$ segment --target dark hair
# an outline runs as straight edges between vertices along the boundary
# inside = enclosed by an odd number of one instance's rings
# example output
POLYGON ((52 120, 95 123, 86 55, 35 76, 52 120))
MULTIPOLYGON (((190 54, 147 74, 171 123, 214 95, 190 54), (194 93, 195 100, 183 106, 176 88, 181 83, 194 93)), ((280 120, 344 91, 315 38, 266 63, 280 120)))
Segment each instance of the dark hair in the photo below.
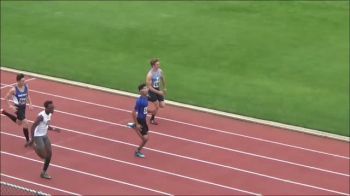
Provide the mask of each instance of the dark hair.
POLYGON ((139 91, 145 87, 146 85, 147 84, 143 83, 139 85, 138 88, 139 91))
POLYGON ((159 59, 158 58, 154 58, 150 60, 150 64, 153 68, 153 65, 157 62, 159 62, 159 59))
POLYGON ((44 107, 46 108, 51 104, 52 104, 54 103, 50 100, 48 100, 44 102, 44 107))
POLYGON ((20 73, 21 74, 17 74, 16 79, 17 82, 21 80, 23 77, 24 79, 24 74, 20 73))

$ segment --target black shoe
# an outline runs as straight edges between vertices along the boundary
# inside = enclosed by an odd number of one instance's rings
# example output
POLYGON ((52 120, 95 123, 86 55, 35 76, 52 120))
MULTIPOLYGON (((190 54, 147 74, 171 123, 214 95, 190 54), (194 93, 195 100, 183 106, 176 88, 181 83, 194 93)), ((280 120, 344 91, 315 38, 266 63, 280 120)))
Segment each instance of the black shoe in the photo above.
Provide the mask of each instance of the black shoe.
POLYGON ((29 140, 31 141, 27 141, 25 144, 26 149, 28 147, 33 147, 33 143, 34 145, 33 140, 29 140))

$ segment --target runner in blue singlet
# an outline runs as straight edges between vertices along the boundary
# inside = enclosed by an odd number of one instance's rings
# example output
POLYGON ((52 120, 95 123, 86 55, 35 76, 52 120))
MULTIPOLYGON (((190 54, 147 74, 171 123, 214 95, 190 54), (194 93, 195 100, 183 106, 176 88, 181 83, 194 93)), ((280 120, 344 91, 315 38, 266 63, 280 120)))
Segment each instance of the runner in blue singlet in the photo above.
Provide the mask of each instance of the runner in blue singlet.
POLYGON ((148 111, 148 100, 147 96, 149 88, 145 85, 147 84, 140 84, 138 88, 140 93, 140 97, 137 99, 136 104, 134 108, 134 110, 132 110, 132 115, 134 122, 129 125, 131 127, 135 129, 139 137, 140 137, 142 141, 135 153, 135 156, 142 158, 144 158, 145 157, 143 153, 141 153, 141 151, 145 144, 147 143, 148 139, 148 130, 149 130, 146 119, 147 115, 147 113, 152 111, 148 111))

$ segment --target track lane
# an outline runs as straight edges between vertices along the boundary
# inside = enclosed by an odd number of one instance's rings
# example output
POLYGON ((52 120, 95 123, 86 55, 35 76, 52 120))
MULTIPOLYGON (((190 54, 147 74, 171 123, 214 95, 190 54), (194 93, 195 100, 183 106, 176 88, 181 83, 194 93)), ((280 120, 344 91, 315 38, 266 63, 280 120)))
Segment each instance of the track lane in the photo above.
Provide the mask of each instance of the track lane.
MULTIPOLYGON (((237 148, 240 146, 244 146, 246 151, 247 147, 243 145, 246 144, 249 146, 253 146, 252 145, 248 145, 249 140, 259 141, 263 143, 264 146, 266 142, 270 145, 274 143, 243 137, 235 135, 236 134, 241 134, 237 132, 233 134, 227 134, 224 132, 219 132, 217 131, 219 126, 215 125, 212 126, 213 128, 204 127, 194 126, 190 123, 197 122, 198 120, 199 119, 191 121, 191 118, 188 118, 190 122, 189 123, 190 125, 185 124, 180 122, 181 123, 178 122, 184 115, 180 115, 180 116, 175 115, 176 119, 178 120, 168 120, 164 119, 162 120, 162 124, 159 126, 154 128, 154 130, 160 133, 164 133, 165 131, 169 131, 171 132, 165 134, 172 134, 176 133, 180 136, 187 135, 185 136, 192 135, 188 133, 196 132, 194 133, 205 132, 198 134, 194 134, 194 140, 198 140, 198 137, 201 141, 208 142, 204 139, 208 138, 215 138, 219 141, 216 141, 214 139, 214 144, 218 144, 216 142, 220 142, 226 144, 225 142, 222 142, 222 135, 228 135, 231 137, 223 137, 226 138, 232 139, 232 136, 241 138, 246 138, 247 142, 248 143, 238 144, 238 147, 234 147, 237 148), (170 129, 164 129, 162 128, 170 127, 174 127, 174 124, 177 124, 174 129, 168 130, 170 129), (211 137, 206 137, 202 135, 206 135, 211 137), (208 133, 208 131, 212 131, 208 133), (182 126, 177 126, 180 125, 182 126)), ((82 113, 87 114, 94 116, 103 116, 103 118, 107 118, 108 120, 109 116, 105 116, 106 111, 106 107, 96 107, 90 104, 89 103, 86 107, 91 108, 89 107, 96 109, 94 110, 89 110, 82 113)), ((60 100, 63 98, 58 99, 56 96, 55 104, 57 100, 60 104, 60 106, 64 106, 64 109, 71 109, 75 111, 81 109, 82 107, 81 105, 76 103, 72 105, 72 101, 64 101, 60 100)), ((337 151, 336 153, 343 155, 348 156, 348 150, 344 151, 339 151, 339 146, 344 146, 344 143, 341 144, 333 145, 331 141, 331 147, 328 147, 326 152, 329 153, 333 153, 337 151)), ((128 113, 118 110, 113 109, 109 109, 108 112, 111 113, 118 111, 115 116, 122 117, 117 120, 117 122, 122 123, 128 119, 130 117, 128 113)), ((101 130, 99 129, 103 129, 106 127, 112 129, 116 128, 114 127, 116 126, 107 125, 101 126, 101 124, 96 124, 100 126, 91 125, 90 123, 86 123, 86 120, 81 120, 80 122, 84 124, 87 124, 88 128, 96 128, 95 133, 99 133, 101 130)), ((95 97, 87 96, 87 98, 85 93, 86 89, 82 88, 81 89, 84 91, 81 91, 79 96, 85 95, 84 96, 84 100, 94 98, 92 99, 96 99, 95 97)), ((126 107, 124 106, 119 106, 120 102, 120 100, 125 98, 127 97, 120 96, 119 95, 117 99, 115 95, 113 95, 114 99, 115 100, 118 100, 118 106, 112 106, 115 107, 126 107)), ((54 83, 54 89, 57 90, 62 91, 59 89, 65 88, 68 86, 66 85, 62 85, 65 86, 63 87, 58 88, 57 86, 63 86, 61 85, 63 84, 58 84, 54 83)), ((111 96, 112 94, 100 92, 101 91, 94 91, 93 94, 106 94, 107 97, 111 96)), ((166 119, 168 114, 173 116, 174 118, 174 114, 172 113, 167 114, 168 110, 167 108, 164 113, 166 119)), ((342 172, 345 171, 349 171, 348 167, 344 169, 343 165, 342 168, 342 172)), ((39 97, 46 97, 41 94, 41 96, 36 97, 38 100, 43 99, 39 97)), ((32 85, 40 79, 36 80, 32 80, 31 83, 32 85)), ((70 89, 74 88, 75 89, 81 87, 69 86, 70 89)), ((163 138, 158 135, 155 137, 159 137, 158 140, 164 140, 163 138)), ((134 100, 134 99, 133 98, 130 104, 132 107, 134 100)), ((244 161, 248 161, 241 157, 241 158, 238 159, 244 161)), ((186 115, 190 113, 185 110, 185 114, 186 115)), ((213 141, 213 140, 209 140, 208 143, 212 143, 213 141)), ((201 113, 196 116, 199 116, 204 115, 201 113)), ((278 128, 278 132, 284 132, 279 129, 278 128)), ((167 145, 171 148, 172 148, 173 145, 167 145)), ((50 83, 50 81, 45 81, 45 83, 50 83)), ((105 130, 105 133, 111 133, 109 132, 105 130)), ((300 150, 304 153, 303 149, 298 149, 300 150)), ((196 145, 190 144, 189 146, 193 145, 194 146, 198 146, 196 145)), ((230 145, 229 141, 226 145, 230 145)), ((345 146, 349 146, 347 142, 345 146)), ((291 148, 295 150, 299 148, 291 148)), ((315 144, 312 144, 313 147, 315 147, 315 144)), ((198 148, 196 147, 188 147, 191 148, 198 148)), ((170 143, 169 141, 173 141, 171 140, 166 140, 170 143)), ((318 140, 312 140, 311 144, 312 142, 318 140)), ((185 145, 188 143, 185 143, 181 145, 185 145)), ((101 103, 105 103, 107 101, 105 101, 101 103)), ((108 102, 111 103, 116 104, 113 102, 108 102)), ((276 145, 280 147, 282 146, 280 145, 276 145)), ((326 184, 328 183, 326 182, 322 182, 326 184)), ((3 84, 3 77, 2 79, 1 78, 3 84)), ((310 151, 305 150, 309 153, 310 151)), ((163 114, 163 109, 162 111, 162 116, 163 114)), ((204 124, 207 123, 206 120, 204 124)), ((286 150, 291 150, 287 148, 286 150)), ((37 85, 34 87, 37 88, 37 85)), ((103 99, 106 100, 106 97, 103 99)), ((302 134, 300 135, 304 135, 306 134, 302 134)), ((321 158, 322 160, 322 156, 320 156, 321 158)), ((348 161, 348 159, 344 161, 348 161)), ((75 91, 73 94, 76 93, 75 91)), ((126 98, 129 99, 130 101, 130 98, 126 98)), ((305 157, 305 154, 301 154, 304 155, 305 157)), ((190 116, 193 117, 193 115, 190 116)), ((64 119, 61 120, 64 121, 64 119)), ((305 147, 304 144, 303 147, 305 147)), ((221 156, 220 155, 219 160, 221 156)), ((70 95, 71 97, 71 92, 70 95)), ((78 98, 78 93, 77 96, 78 98)), ((215 118, 217 117, 216 115, 215 118)), ((110 119, 113 120, 115 119, 110 119)), ((166 147, 168 146, 163 146, 166 147)), ((255 150, 257 149, 252 149, 255 150)), ((325 149, 320 149, 323 150, 325 149)), ((344 164, 339 164, 342 165, 344 164)))

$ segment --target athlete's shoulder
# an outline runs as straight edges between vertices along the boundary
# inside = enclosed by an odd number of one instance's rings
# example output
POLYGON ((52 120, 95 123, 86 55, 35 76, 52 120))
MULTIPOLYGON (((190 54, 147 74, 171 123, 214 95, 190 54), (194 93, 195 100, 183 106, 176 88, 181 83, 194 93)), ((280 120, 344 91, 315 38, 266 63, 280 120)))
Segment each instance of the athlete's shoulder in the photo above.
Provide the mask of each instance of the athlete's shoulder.
POLYGON ((44 116, 43 116, 45 112, 46 111, 43 111, 39 112, 37 116, 37 120, 35 121, 39 122, 43 120, 44 118, 44 116))
POLYGON ((150 69, 147 73, 147 77, 151 77, 153 74, 152 69, 150 69))
POLYGON ((9 91, 11 93, 15 93, 17 89, 17 88, 16 84, 15 86, 12 86, 9 91))
POLYGON ((40 112, 39 111, 38 116, 44 116, 45 114, 45 110, 44 110, 40 112))
POLYGON ((141 96, 136 99, 136 104, 140 104, 139 103, 141 100, 141 96))
POLYGON ((162 77, 164 74, 163 70, 159 68, 159 72, 162 77))
POLYGON ((146 100, 148 103, 148 97, 146 96, 140 96, 139 98, 138 96, 137 103, 141 104, 145 102, 146 100))

